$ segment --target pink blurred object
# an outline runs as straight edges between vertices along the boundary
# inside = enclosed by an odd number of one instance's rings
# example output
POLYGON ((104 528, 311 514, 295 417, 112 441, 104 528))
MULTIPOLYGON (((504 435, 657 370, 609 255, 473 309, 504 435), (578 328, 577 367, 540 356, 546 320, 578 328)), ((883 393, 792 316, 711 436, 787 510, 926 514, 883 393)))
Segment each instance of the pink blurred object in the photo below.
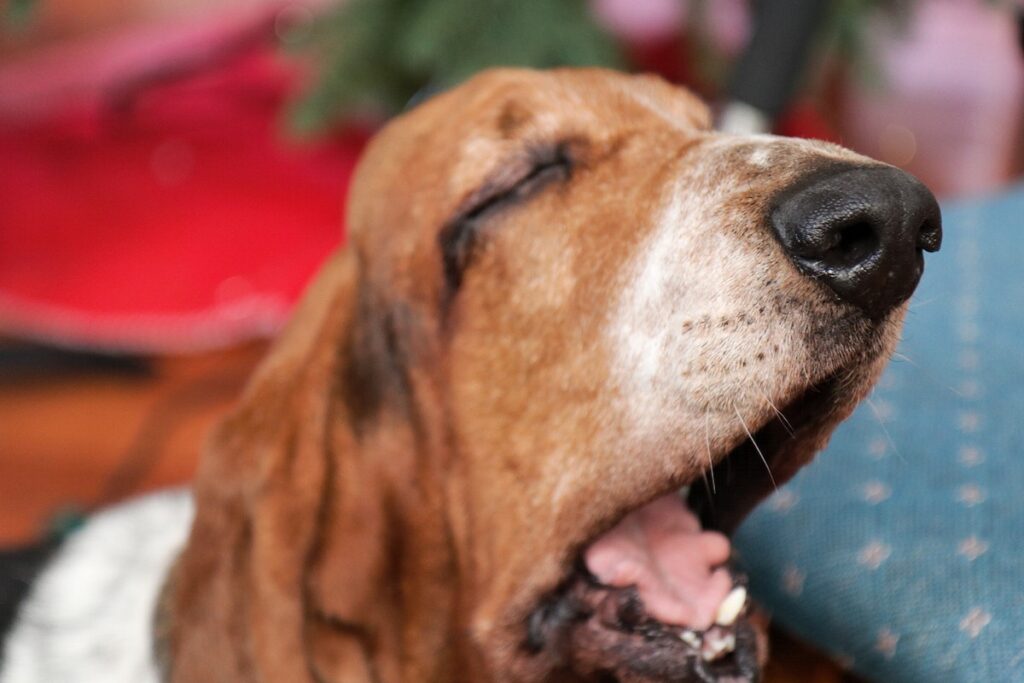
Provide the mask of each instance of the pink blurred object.
POLYGON ((682 25, 684 15, 683 0, 593 0, 592 9, 600 22, 619 37, 630 42, 642 42, 659 41, 677 35, 682 25))
POLYGON ((325 0, 261 0, 242 4, 235 3, 199 14, 191 13, 172 19, 138 23, 121 30, 45 47, 16 60, 0 63, 0 121, 38 123, 40 117, 63 116, 70 109, 80 112, 102 109, 158 81, 167 81, 201 71, 252 46, 267 43, 269 37, 291 25, 312 20, 313 11, 325 4, 325 0))
POLYGON ((706 13, 707 29, 714 44, 726 57, 735 58, 746 45, 749 39, 751 30, 751 20, 749 4, 746 0, 715 0, 706 4, 706 13))
MULTIPOLYGON (((689 27, 694 19, 695 3, 690 0, 592 0, 592 10, 601 24, 621 39, 631 44, 656 43, 676 38, 689 27)), ((749 10, 745 0, 717 0, 706 3, 705 29, 711 42, 727 56, 735 56, 746 43, 750 28, 749 10)))
POLYGON ((1009 7, 970 0, 921 0, 904 34, 879 18, 870 31, 875 41, 871 48, 881 70, 881 84, 872 85, 852 80, 847 84, 840 120, 845 143, 858 150, 913 172, 940 195, 976 194, 993 190, 1011 179, 1024 106, 1024 69, 1015 22, 1009 7))

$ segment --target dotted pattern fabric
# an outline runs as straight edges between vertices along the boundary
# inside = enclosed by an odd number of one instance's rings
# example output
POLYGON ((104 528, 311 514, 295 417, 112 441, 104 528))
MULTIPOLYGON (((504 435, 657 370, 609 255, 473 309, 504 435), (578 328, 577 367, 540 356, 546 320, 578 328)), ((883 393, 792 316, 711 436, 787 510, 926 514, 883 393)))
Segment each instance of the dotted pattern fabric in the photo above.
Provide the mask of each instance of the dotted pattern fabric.
POLYGON ((901 347, 873 394, 836 433, 828 449, 754 513, 736 535, 736 548, 751 577, 753 593, 783 626, 835 656, 839 662, 872 681, 961 683, 1024 682, 1024 185, 1001 196, 944 206, 944 250, 929 257, 924 279, 910 305, 901 347))

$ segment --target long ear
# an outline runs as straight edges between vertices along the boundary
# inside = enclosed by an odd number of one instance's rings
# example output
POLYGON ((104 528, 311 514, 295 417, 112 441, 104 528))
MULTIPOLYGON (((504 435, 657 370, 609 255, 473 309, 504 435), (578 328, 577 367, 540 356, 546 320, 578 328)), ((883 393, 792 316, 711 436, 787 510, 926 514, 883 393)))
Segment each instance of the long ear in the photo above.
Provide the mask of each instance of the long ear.
POLYGON ((255 375, 234 413, 222 423, 208 444, 195 484, 196 515, 190 537, 168 582, 162 602, 163 651, 160 657, 170 680, 179 683, 206 681, 229 683, 252 680, 302 682, 313 681, 307 650, 304 575, 315 546, 331 464, 328 459, 338 440, 330 396, 344 356, 341 343, 354 315, 357 277, 356 255, 349 249, 333 258, 307 293, 290 326, 255 375))

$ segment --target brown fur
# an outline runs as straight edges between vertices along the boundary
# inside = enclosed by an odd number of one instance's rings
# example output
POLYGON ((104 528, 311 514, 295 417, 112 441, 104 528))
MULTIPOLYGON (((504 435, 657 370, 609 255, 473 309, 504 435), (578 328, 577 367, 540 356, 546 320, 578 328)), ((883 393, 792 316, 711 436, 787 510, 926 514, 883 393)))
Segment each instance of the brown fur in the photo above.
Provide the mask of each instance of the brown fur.
MULTIPOLYGON (((769 199, 808 168, 825 163, 870 163, 839 148, 808 143, 726 140, 708 131, 709 113, 693 96, 656 79, 592 70, 540 73, 508 70, 487 73, 399 118, 372 141, 351 190, 349 248, 331 259, 241 401, 210 442, 196 484, 197 520, 165 593, 166 666, 174 683, 264 681, 359 683, 570 680, 554 653, 524 653, 525 623, 540 597, 560 582, 582 546, 632 508, 700 476, 712 452, 719 458, 745 439, 732 409, 755 431, 773 418, 768 400, 783 407, 812 385, 833 376, 841 387, 830 406, 772 459, 779 484, 812 456, 873 381, 894 340, 902 309, 879 328, 853 314, 793 269, 763 225, 769 199), (680 298, 706 287, 725 298, 681 322, 678 335, 689 342, 675 363, 683 396, 668 392, 659 408, 639 416, 614 334, 624 291, 633 291, 637 260, 655 232, 668 193, 680 184, 690 189, 680 201, 704 212, 702 246, 690 255, 683 237, 681 257, 694 278, 680 298), (543 154, 560 145, 573 161, 567 177, 547 180, 481 215, 473 242, 455 257, 462 267, 459 283, 446 276, 439 235, 459 220, 474 220, 474 205, 515 189, 543 154), (770 172, 747 160, 761 148, 770 152, 770 172)), ((762 474, 753 475, 721 495, 748 488, 759 498, 770 485, 762 474)))

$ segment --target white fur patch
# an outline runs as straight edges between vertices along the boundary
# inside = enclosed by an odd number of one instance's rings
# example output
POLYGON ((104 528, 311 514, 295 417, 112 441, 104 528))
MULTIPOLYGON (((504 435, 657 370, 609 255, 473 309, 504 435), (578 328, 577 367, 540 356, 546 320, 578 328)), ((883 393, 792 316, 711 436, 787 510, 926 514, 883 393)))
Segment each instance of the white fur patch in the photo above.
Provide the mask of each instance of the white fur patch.
POLYGON ((771 148, 767 145, 755 147, 748 157, 748 163, 757 168, 761 169, 765 169, 769 167, 771 163, 771 148))
POLYGON ((155 683, 159 680, 153 657, 153 613, 156 600, 170 565, 185 542, 193 516, 193 501, 189 491, 175 490, 151 495, 106 510, 89 519, 85 526, 67 540, 33 586, 6 641, 0 675, 0 683, 155 683))
POLYGON ((764 136, 717 136, 703 141, 674 182, 664 189, 663 204, 650 233, 635 254, 607 334, 616 358, 615 370, 628 421, 627 440, 672 437, 673 443, 702 456, 725 445, 722 440, 744 435, 746 426, 756 427, 771 415, 773 406, 810 381, 817 365, 808 356, 802 334, 806 321, 795 311, 772 313, 773 299, 781 293, 796 295, 802 279, 767 235, 768 227, 752 223, 734 208, 757 187, 703 180, 711 176, 706 167, 721 163, 721 155, 732 149, 750 147, 750 154, 768 157, 776 144, 821 154, 815 144, 764 136))
MULTIPOLYGON (((679 414, 680 402, 707 390, 708 379, 729 380, 719 361, 736 350, 730 346, 740 340, 738 334, 721 335, 710 325, 719 319, 747 309, 755 298, 747 292, 763 267, 755 256, 744 252, 737 240, 718 227, 716 212, 726 201, 727 192, 721 189, 703 190, 681 181, 677 187, 667 188, 667 198, 651 235, 639 250, 629 283, 623 292, 612 333, 619 355, 622 380, 629 390, 631 411, 640 420, 679 414), (684 334, 688 324, 694 329, 684 334)), ((647 425, 653 431, 660 431, 661 425, 647 425)), ((755 340, 742 338, 744 345, 755 340)))

